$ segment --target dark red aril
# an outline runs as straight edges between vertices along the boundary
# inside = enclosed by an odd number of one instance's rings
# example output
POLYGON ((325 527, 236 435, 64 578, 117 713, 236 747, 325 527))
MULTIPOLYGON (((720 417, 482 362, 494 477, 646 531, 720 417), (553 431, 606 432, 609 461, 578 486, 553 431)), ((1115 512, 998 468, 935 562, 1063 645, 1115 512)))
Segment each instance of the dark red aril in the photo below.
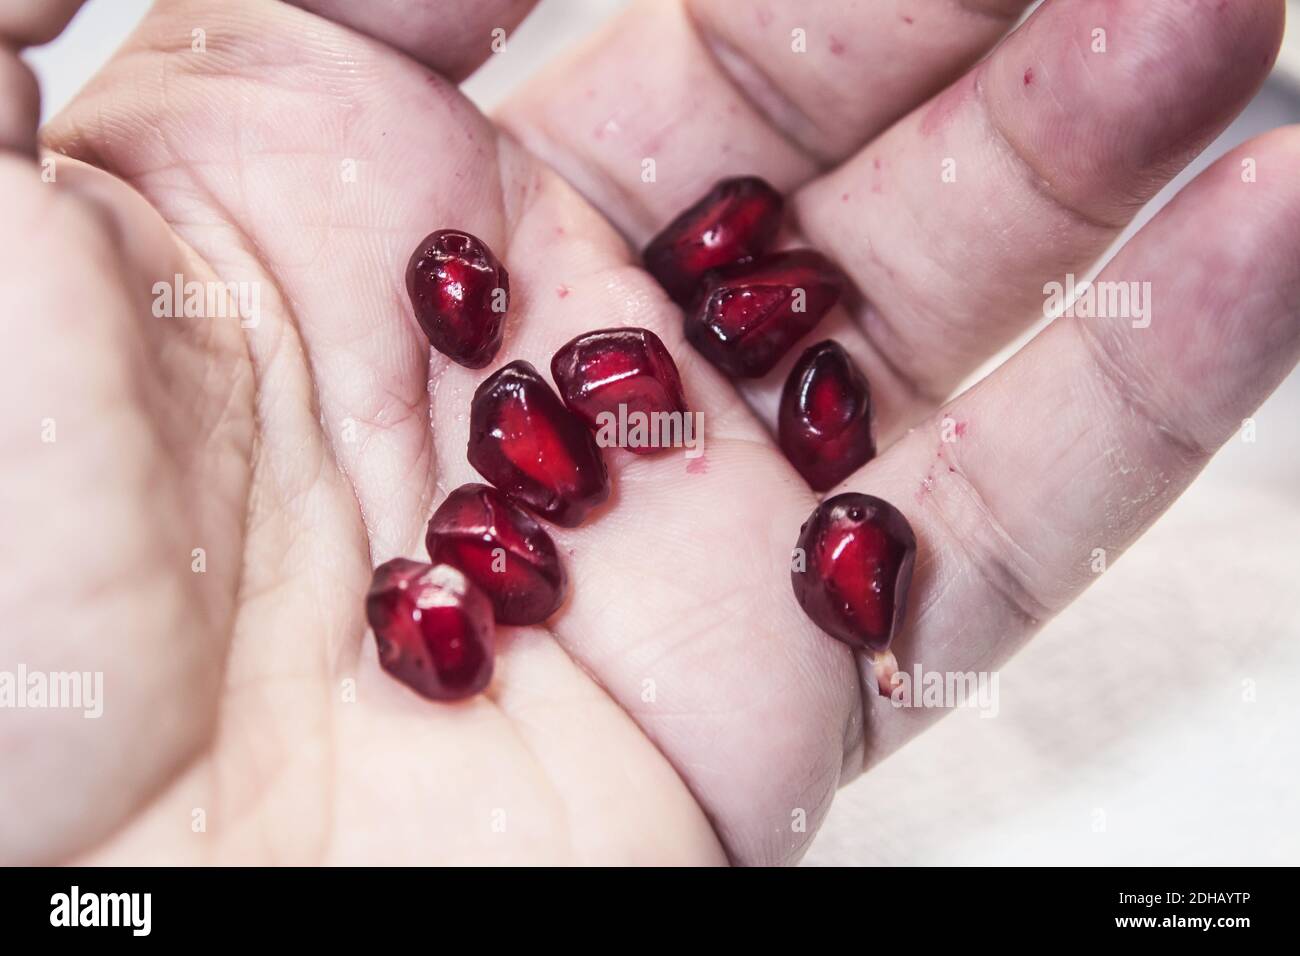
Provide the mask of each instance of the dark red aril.
POLYGON ((684 333, 693 346, 723 372, 732 377, 751 378, 765 375, 797 341, 809 332, 839 299, 845 286, 842 274, 828 259, 813 250, 795 250, 767 256, 752 263, 710 274, 694 307, 686 316, 684 333))
MULTIPOLYGON (((601 419, 602 414, 612 415, 614 423, 619 420, 621 405, 624 421, 635 415, 651 416, 656 413, 685 413, 686 407, 680 378, 675 362, 657 335, 643 328, 616 328, 585 333, 570 341, 554 355, 551 365, 552 376, 565 405, 595 431, 611 419, 601 419)), ((656 445, 628 446, 637 454, 648 454, 660 450, 656 445)))
POLYGON ((472 399, 468 459, 472 466, 503 493, 549 520, 567 527, 577 526, 591 509, 606 501, 610 487, 606 468, 592 433, 564 405, 530 363, 516 360, 500 369, 481 384, 472 399))
POLYGON ((884 652, 903 623, 916 549, 915 537, 905 517, 891 504, 873 496, 848 492, 823 501, 802 526, 792 569, 792 583, 796 598, 807 615, 829 635, 853 647, 876 652, 884 652))
POLYGON ((445 229, 432 233, 421 242, 409 260, 406 275, 407 288, 416 318, 433 347, 459 364, 471 368, 482 368, 492 361, 502 342, 505 316, 509 301, 508 272, 487 246, 475 236, 459 230, 445 229))
POLYGON ((428 699, 447 701, 462 699, 483 690, 489 683, 493 667, 493 619, 490 601, 457 569, 445 564, 429 564, 396 558, 376 568, 366 600, 366 616, 377 640, 380 664, 388 673, 428 699))
POLYGON ((567 578, 553 539, 530 514, 512 503, 498 490, 484 484, 466 484, 451 492, 428 523, 426 542, 432 562, 449 564, 463 572, 490 600, 497 623, 511 625, 539 624, 551 615, 563 601, 567 578))
POLYGON ((781 224, 783 208, 782 196, 762 179, 750 176, 722 180, 704 197, 677 217, 648 244, 642 257, 646 268, 675 301, 684 307, 690 304, 704 275, 711 270, 749 261, 770 249, 781 224))
POLYGON ((832 488, 874 457, 875 447, 872 431, 870 394, 868 382, 839 343, 828 340, 807 348, 794 366, 783 390, 778 415, 778 440, 782 451, 814 490, 823 491, 832 488))

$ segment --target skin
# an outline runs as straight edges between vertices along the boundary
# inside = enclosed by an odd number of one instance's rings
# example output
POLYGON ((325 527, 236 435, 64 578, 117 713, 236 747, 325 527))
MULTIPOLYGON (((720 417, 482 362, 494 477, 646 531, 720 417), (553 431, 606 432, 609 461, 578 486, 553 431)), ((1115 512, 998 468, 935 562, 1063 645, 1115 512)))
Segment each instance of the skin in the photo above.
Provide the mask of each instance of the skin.
POLYGON ((838 338, 871 379, 883 454, 840 486, 895 501, 920 542, 909 624, 894 646, 902 668, 969 670, 996 668, 1091 581, 1094 548, 1114 563, 1291 369, 1300 349, 1300 131, 1283 128, 1245 145, 1203 174, 1125 248, 1101 278, 1151 282, 1154 320, 1057 320, 971 391, 946 400, 963 377, 1042 313, 1043 283, 1085 270, 1138 208, 1242 108, 1269 70, 1282 30, 1282 1, 1094 0, 1048 4, 972 73, 967 71, 1020 14, 1017 2, 803 4, 796 24, 777 2, 641 2, 487 119, 454 88, 489 52, 490 30, 515 25, 526 2, 369 3, 164 0, 86 90, 35 139, 36 87, 14 51, 58 35, 77 1, 6 3, 0 16, 0 146, 2 332, 0 514, 12 560, 0 582, 4 666, 104 673, 104 714, 7 709, 0 720, 0 863, 782 863, 801 856, 837 790, 938 719, 936 710, 896 710, 875 695, 870 667, 804 619, 789 589, 789 549, 817 500, 774 448, 770 415, 789 364, 737 391, 683 343, 679 314, 636 264, 635 248, 720 176, 752 171, 792 193, 793 231, 835 256, 861 291, 808 339, 838 338), (395 556, 423 557, 423 523, 448 490, 476 477, 464 459, 469 395, 494 367, 520 357, 544 369, 554 349, 589 327, 650 327, 677 357, 689 402, 707 415, 704 459, 611 453, 612 502, 578 530, 552 529, 575 584, 568 604, 543 628, 503 629, 490 691, 458 706, 430 705, 381 673, 361 609, 372 566, 395 556), (450 224, 478 234, 509 266, 513 296, 505 346, 492 367, 473 373, 429 352, 401 286, 407 255, 427 232, 450 224), (261 322, 154 317, 152 285, 184 277, 261 283, 261 322), (807 29, 808 53, 790 53, 792 27, 807 29), (1090 53, 1093 28, 1108 28, 1108 53, 1090 53), (645 156, 656 158, 657 182, 640 182, 645 156), (939 181, 947 157, 957 159, 957 182, 939 181), (52 156, 57 180, 43 182, 39 158, 52 156), (205 29, 207 53, 190 50, 194 28, 205 29))

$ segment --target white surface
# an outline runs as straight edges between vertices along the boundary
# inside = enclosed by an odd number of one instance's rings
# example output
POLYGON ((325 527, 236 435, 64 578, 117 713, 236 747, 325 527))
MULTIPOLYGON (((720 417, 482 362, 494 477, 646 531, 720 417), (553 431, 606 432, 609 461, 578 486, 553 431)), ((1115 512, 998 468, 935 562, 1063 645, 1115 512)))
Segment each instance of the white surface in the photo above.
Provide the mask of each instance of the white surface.
MULTIPOLYGON (((1300 485, 1300 377, 1294 374, 1257 415, 1257 441, 1229 443, 1196 485, 1136 547, 1002 672, 999 716, 983 720, 973 711, 957 713, 840 794, 806 861, 811 864, 950 863, 1300 863, 1300 827, 1293 822, 1300 777, 1300 485)), ((106 58, 149 5, 147 0, 95 0, 56 43, 28 54, 45 91, 45 116, 57 109, 106 58)), ((622 0, 551 0, 532 16, 466 90, 487 105, 622 5, 622 0)), ((1280 83, 1268 89, 1199 163, 1267 127, 1300 120, 1300 102, 1280 83)))

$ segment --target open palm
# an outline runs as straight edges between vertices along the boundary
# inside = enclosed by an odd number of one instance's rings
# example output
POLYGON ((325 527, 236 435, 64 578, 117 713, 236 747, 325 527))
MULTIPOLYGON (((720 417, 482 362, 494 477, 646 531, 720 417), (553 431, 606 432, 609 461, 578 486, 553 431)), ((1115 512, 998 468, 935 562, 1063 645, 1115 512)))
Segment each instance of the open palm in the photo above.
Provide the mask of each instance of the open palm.
MULTIPOLYGON (((5 862, 786 862, 802 853, 839 786, 916 734, 939 712, 895 709, 874 693, 869 665, 810 625, 790 593, 789 550, 817 498, 778 453, 767 426, 788 365, 738 390, 684 344, 680 314, 639 267, 633 249, 724 174, 760 174, 791 194, 792 236, 834 256, 861 291, 813 334, 840 340, 871 379, 882 455, 843 485, 893 500, 916 528, 919 552, 909 625, 894 646, 903 668, 993 669, 1068 602, 1161 513, 1296 361, 1300 332, 1300 132, 1284 129, 1248 144, 1203 175, 1121 252, 1102 278, 1151 283, 1151 319, 1059 319, 971 392, 945 401, 965 376, 1042 313, 1044 283, 1085 271, 1142 204, 1237 113, 1267 73, 1281 35, 1283 2, 1050 2, 983 61, 1026 2, 642 2, 487 120, 454 87, 527 12, 527 0, 420 0, 365 5, 332 0, 161 0, 125 48, 41 137, 54 163, 34 163, 31 80, 3 53, 0 260, 6 294, 0 391, 9 413, 0 491, 10 561, 0 591, 5 666, 104 673, 103 717, 29 708, 0 715, 0 858, 5 862), (705 412, 705 456, 609 454, 612 500, 578 530, 553 529, 574 586, 548 627, 499 629, 497 673, 487 694, 458 705, 434 705, 383 675, 361 611, 372 566, 395 556, 423 556, 423 523, 448 489, 477 478, 465 459, 470 394, 497 365, 521 357, 539 366, 579 331, 625 325, 654 329, 677 358, 691 407, 705 412), (491 368, 470 372, 431 352, 410 313, 402 273, 417 240, 440 226, 477 233, 510 268, 512 297, 504 347, 491 368), (154 283, 188 280, 256 283, 259 321, 154 315, 154 283)), ((10 46, 49 39, 80 3, 17 2, 0 19, 10 46)))

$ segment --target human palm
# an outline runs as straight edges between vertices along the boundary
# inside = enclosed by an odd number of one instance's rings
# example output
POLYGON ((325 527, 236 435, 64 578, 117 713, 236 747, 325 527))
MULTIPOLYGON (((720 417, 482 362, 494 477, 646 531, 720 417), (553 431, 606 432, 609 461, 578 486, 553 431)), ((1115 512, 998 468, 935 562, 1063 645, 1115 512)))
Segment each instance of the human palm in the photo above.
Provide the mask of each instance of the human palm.
MULTIPOLYGON (((780 862, 798 858, 840 786, 917 733, 937 712, 895 708, 876 694, 870 666, 803 617, 789 586, 790 548, 816 501, 769 436, 774 399, 794 354, 767 379, 735 388, 685 345, 680 314, 639 267, 633 249, 723 174, 758 173, 790 192, 796 238, 834 255, 861 291, 812 334, 839 339, 871 378, 882 454, 842 486, 883 496, 905 511, 920 542, 909 624, 894 646, 902 667, 965 671, 995 668, 1154 520, 1295 362, 1300 336, 1300 133, 1286 129, 1251 142, 1204 174, 1122 252, 1103 278, 1152 283, 1152 319, 1059 319, 974 390, 944 401, 965 376, 1042 311, 1043 284, 1086 269, 1139 207, 1243 106, 1268 70, 1281 33, 1282 3, 1052 2, 963 79, 957 79, 1013 22, 1023 3, 819 4, 643 2, 487 120, 454 87, 530 6, 522 1, 393 3, 161 0, 122 52, 42 134, 54 164, 33 164, 27 86, 6 80, 2 154, 5 394, 12 450, 0 470, 12 560, 0 593, 5 658, 34 670, 103 672, 104 714, 12 709, 0 721, 0 856, 6 861, 337 863, 780 862), (572 595, 545 627, 499 628, 496 676, 486 694, 458 705, 433 705, 382 674, 362 610, 371 567, 394 556, 423 556, 422 526, 446 491, 477 478, 465 460, 469 398, 484 376, 430 352, 406 301, 402 270, 418 239, 440 226, 478 234, 510 268, 512 298, 501 362, 523 357, 543 369, 556 348, 583 330, 629 325, 657 331, 678 361, 691 407, 704 411, 705 456, 609 454, 612 501, 577 530, 551 530, 567 559, 572 595), (259 321, 154 316, 154 283, 187 280, 256 283, 259 321)), ((20 3, 0 26, 12 42, 51 37, 78 3, 20 3)))

